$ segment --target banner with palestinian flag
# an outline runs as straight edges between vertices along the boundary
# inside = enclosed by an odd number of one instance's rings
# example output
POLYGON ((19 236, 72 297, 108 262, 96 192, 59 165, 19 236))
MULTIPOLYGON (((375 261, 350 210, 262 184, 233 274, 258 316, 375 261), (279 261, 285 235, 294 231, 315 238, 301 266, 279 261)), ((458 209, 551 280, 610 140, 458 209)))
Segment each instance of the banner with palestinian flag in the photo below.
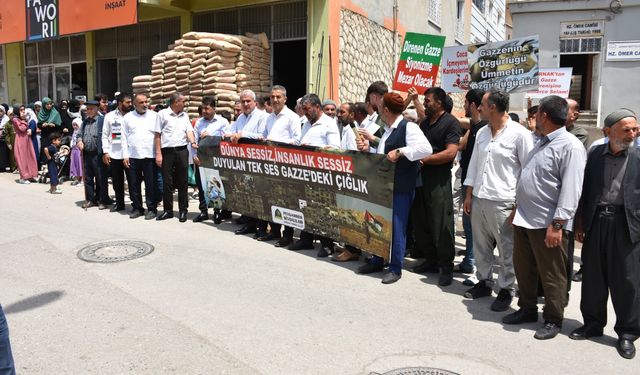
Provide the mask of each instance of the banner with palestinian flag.
POLYGON ((383 224, 379 221, 367 210, 365 212, 365 221, 369 227, 375 231, 377 233, 383 232, 382 231, 383 224))
POLYGON ((411 87, 415 87, 420 94, 428 88, 433 87, 435 84, 441 60, 445 40, 445 36, 413 33, 407 33, 403 45, 399 61, 397 66, 395 78, 392 86, 393 90, 407 92, 411 87))

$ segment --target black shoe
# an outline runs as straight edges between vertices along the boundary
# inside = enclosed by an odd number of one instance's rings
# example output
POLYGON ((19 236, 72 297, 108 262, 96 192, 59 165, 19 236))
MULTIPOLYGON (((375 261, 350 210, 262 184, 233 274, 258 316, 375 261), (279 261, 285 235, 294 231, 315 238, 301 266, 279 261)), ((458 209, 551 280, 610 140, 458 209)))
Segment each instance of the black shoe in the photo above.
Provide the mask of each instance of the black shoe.
POLYGON ((330 247, 324 246, 318 251, 317 256, 319 258, 323 258, 327 257, 334 252, 333 251, 330 247))
POLYGON ((168 219, 173 218, 173 213, 171 212, 165 211, 160 215, 155 218, 157 219, 155 220, 160 221, 168 219))
POLYGON ((266 236, 267 234, 266 232, 262 230, 258 230, 253 236, 253 238, 257 240, 262 237, 266 236))
POLYGON ((503 317, 502 321, 504 324, 508 324, 512 325, 533 322, 538 322, 538 314, 537 309, 522 309, 522 308, 514 312, 503 317))
POLYGON ((179 213, 179 222, 181 222, 182 223, 187 221, 187 212, 185 211, 183 211, 179 213))
POLYGON ((442 271, 439 277, 438 284, 440 286, 448 286, 452 284, 453 277, 452 272, 453 271, 447 270, 442 270, 442 271))
POLYGON ((437 265, 431 264, 425 261, 421 264, 412 268, 411 267, 411 272, 418 273, 439 273, 440 271, 439 267, 437 265))
POLYGON ((512 291, 507 289, 501 289, 491 306, 491 310, 498 312, 503 312, 507 310, 511 304, 513 299, 512 291))
POLYGON ((483 279, 477 283, 471 288, 464 292, 464 298, 474 299, 491 296, 492 292, 492 288, 488 287, 483 279))
POLYGON ((603 328, 598 326, 594 324, 586 324, 576 329, 570 333, 569 338, 576 340, 584 340, 588 339, 592 337, 599 337, 603 336, 603 328))
POLYGON ((294 240, 290 237, 283 237, 273 245, 276 247, 286 247, 292 243, 293 241, 294 240))
POLYGON ((196 223, 204 221, 209 219, 209 215, 205 212, 201 212, 197 217, 192 220, 196 223))
POLYGON ((533 337, 540 340, 545 340, 554 338, 560 331, 561 325, 551 322, 546 321, 543 326, 536 331, 533 337))
POLYGON ((456 265, 453 268, 453 272, 458 273, 468 274, 472 274, 473 272, 473 267, 471 266, 466 266, 461 263, 456 265))
POLYGON ((581 266, 580 269, 573 275, 572 280, 572 281, 577 282, 581 282, 582 280, 583 274, 583 270, 581 266))
POLYGON ((135 219, 143 215, 143 212, 139 210, 135 210, 129 215, 130 219, 135 219))
POLYGON ((618 350, 619 355, 626 359, 630 359, 634 358, 636 351, 633 341, 628 339, 622 338, 620 338, 617 343, 616 346, 617 352, 618 350))
POLYGON ((255 226, 244 225, 241 229, 236 230, 235 233, 237 235, 252 234, 257 232, 257 230, 255 226))
POLYGON ((117 205, 113 207, 110 210, 110 212, 117 212, 122 211, 126 208, 123 206, 117 206, 117 205))
POLYGON ((373 273, 380 272, 383 270, 383 264, 378 264, 368 263, 361 266, 356 271, 360 274, 369 274, 373 273))
POLYGON ((150 220, 155 219, 157 215, 157 211, 147 211, 147 213, 145 215, 145 220, 150 220))
POLYGON ((270 241, 278 239, 282 238, 281 237, 279 234, 276 234, 271 232, 269 233, 264 235, 257 238, 258 241, 270 241))
POLYGON ((232 218, 232 212, 227 210, 221 210, 219 213, 220 219, 223 220, 227 220, 232 218))
POLYGON ((396 282, 401 279, 401 274, 390 271, 384 275, 381 282, 384 284, 391 284, 396 282))
POLYGON ((214 211, 213 216, 213 220, 214 224, 221 224, 222 220, 222 217, 220 213, 214 211))
POLYGON ((309 250, 314 249, 314 247, 313 243, 307 243, 301 240, 299 240, 294 243, 288 247, 288 249, 294 251, 305 250, 309 250))

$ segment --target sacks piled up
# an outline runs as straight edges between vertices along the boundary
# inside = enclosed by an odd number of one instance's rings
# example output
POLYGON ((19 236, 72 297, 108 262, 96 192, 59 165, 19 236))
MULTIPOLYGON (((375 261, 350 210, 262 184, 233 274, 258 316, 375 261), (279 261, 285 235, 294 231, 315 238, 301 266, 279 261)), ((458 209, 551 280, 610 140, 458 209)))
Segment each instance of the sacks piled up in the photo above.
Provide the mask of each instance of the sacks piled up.
POLYGON ((197 109, 204 96, 215 95, 217 99, 217 112, 233 112, 234 103, 239 99, 239 92, 246 89, 251 89, 258 95, 268 95, 271 86, 270 71, 270 57, 269 44, 265 34, 243 36, 198 32, 188 32, 171 46, 171 50, 155 55, 152 59, 152 75, 134 79, 134 85, 141 90, 148 89, 152 104, 164 103, 172 93, 177 91, 186 96, 185 110, 192 118, 197 116, 197 109))
POLYGON ((137 94, 140 93, 149 96, 151 91, 152 75, 140 75, 142 76, 137 76, 133 78, 132 88, 133 90, 133 94, 137 94))

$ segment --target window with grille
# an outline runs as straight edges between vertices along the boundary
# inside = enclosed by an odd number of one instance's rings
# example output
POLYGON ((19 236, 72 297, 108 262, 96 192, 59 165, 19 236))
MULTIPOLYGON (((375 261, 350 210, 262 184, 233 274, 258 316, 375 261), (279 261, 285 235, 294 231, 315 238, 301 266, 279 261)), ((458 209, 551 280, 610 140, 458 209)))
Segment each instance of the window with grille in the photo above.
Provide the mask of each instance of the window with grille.
MULTIPOLYGON (((85 36, 81 34, 59 38, 36 42, 24 43, 25 71, 25 79, 27 102, 34 102, 47 96, 57 102, 63 99, 69 99, 77 95, 86 95, 87 87, 85 36)), ((3 90, 0 89, 0 96, 3 90)))
POLYGON ((485 5, 485 0, 473 0, 473 4, 483 13, 484 13, 485 5))
POLYGON ((115 28, 95 31, 95 45, 97 81, 97 91, 111 96, 115 91, 131 92, 131 85, 133 77, 144 74, 150 74, 151 68, 151 59, 153 55, 167 50, 169 45, 174 43, 180 36, 180 20, 179 17, 146 22, 115 28))
POLYGON ((429 3, 429 21, 438 26, 440 26, 441 22, 441 9, 442 7, 441 0, 430 0, 429 3))
POLYGON ((602 46, 602 38, 601 37, 597 38, 585 38, 563 39, 560 40, 560 53, 600 53, 602 46))
POLYGON ((222 10, 198 13, 193 15, 192 23, 194 31, 223 33, 243 35, 248 32, 255 33, 264 32, 271 42, 301 39, 306 38, 307 32, 307 1, 291 1, 273 5, 244 7, 228 10, 222 10))

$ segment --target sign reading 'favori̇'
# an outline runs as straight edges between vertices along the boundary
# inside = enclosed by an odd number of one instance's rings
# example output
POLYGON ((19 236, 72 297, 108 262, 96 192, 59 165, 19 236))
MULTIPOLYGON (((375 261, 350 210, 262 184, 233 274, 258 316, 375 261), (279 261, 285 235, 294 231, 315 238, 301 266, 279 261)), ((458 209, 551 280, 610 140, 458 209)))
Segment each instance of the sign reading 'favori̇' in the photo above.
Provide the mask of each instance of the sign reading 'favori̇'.
POLYGON ((412 33, 407 33, 404 42, 400 59, 397 66, 395 78, 392 87, 394 90, 407 92, 413 86, 420 92, 434 86, 441 60, 445 37, 433 35, 412 33))

